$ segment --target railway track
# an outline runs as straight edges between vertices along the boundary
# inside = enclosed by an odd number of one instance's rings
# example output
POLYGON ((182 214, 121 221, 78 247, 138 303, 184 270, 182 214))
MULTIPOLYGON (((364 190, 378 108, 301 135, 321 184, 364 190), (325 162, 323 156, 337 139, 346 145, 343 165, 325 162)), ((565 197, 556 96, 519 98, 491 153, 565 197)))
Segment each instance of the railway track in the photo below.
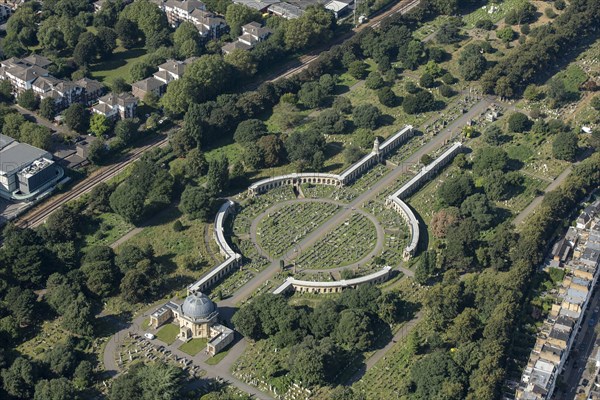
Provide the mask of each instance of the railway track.
MULTIPOLYGON (((107 181, 120 173, 131 163, 141 157, 143 153, 153 148, 166 145, 169 138, 166 136, 160 140, 143 146, 132 151, 117 164, 103 168, 77 184, 69 191, 61 195, 55 196, 29 211, 14 222, 20 227, 36 227, 44 223, 49 215, 68 202, 76 199, 89 192, 99 183, 107 181)), ((385 18, 400 13, 406 13, 419 4, 420 0, 401 1, 385 11, 373 17, 370 21, 355 28, 346 34, 339 37, 325 47, 315 50, 310 54, 299 58, 301 65, 288 69, 273 79, 268 80, 273 82, 296 74, 305 69, 318 58, 321 52, 332 46, 343 42, 356 33, 368 27, 377 28, 385 18)))
POLYGON ((77 184, 67 192, 53 197, 39 206, 32 209, 15 221, 18 227, 36 227, 44 223, 47 217, 63 205, 70 201, 74 200, 91 191, 97 184, 107 181, 122 172, 130 164, 141 157, 145 152, 153 148, 165 146, 168 142, 168 138, 166 135, 158 140, 135 149, 128 153, 119 163, 102 168, 87 178, 77 184))
POLYGON ((420 2, 420 0, 411 0, 407 1, 401 1, 386 11, 373 17, 370 21, 355 28, 346 34, 341 36, 329 43, 326 48, 321 48, 312 52, 312 54, 303 56, 299 58, 300 65, 289 70, 268 81, 275 82, 281 79, 292 76, 304 70, 319 57, 321 52, 333 46, 341 43, 348 39, 355 34, 369 27, 374 28, 378 28, 384 19, 390 16, 400 13, 404 14, 417 6, 420 2))

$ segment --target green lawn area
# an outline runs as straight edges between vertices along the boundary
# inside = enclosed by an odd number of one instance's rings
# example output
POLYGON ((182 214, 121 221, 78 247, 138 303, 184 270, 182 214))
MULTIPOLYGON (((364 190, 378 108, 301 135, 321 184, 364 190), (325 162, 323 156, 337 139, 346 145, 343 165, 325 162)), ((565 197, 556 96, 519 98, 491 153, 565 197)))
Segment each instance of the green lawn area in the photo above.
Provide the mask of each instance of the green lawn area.
POLYGON ((496 11, 492 13, 489 13, 489 5, 487 8, 483 8, 479 7, 469 14, 463 16, 463 20, 467 29, 473 28, 478 20, 485 19, 489 19, 495 23, 499 21, 504 18, 508 11, 520 5, 529 2, 526 0, 506 0, 502 2, 497 2, 493 3, 496 8, 496 11))
POLYGON ((127 82, 131 83, 132 79, 130 75, 131 66, 136 62, 141 60, 146 54, 147 50, 142 48, 132 49, 125 49, 120 47, 115 50, 110 59, 102 62, 91 67, 91 71, 92 77, 109 85, 115 78, 120 77, 124 78, 127 82))
POLYGON ((197 338, 189 341, 180 346, 179 349, 180 350, 192 356, 196 355, 198 353, 202 350, 206 348, 207 340, 202 338, 197 338))
POLYGON ((86 247, 97 245, 110 245, 131 230, 133 226, 124 220, 122 217, 115 213, 104 213, 96 217, 98 225, 89 230, 84 239, 86 247))
POLYGON ((229 350, 225 350, 227 351, 223 351, 210 358, 206 360, 206 364, 211 365, 216 365, 220 362, 221 362, 223 358, 225 358, 229 352, 229 350))
MULTIPOLYGON (((181 216, 181 212, 175 207, 171 207, 161 213, 153 222, 153 226, 147 227, 141 232, 127 241, 127 244, 139 246, 151 245, 157 257, 163 265, 181 274, 198 277, 198 268, 212 267, 215 263, 206 247, 204 232, 206 224, 199 220, 190 220, 181 216), (176 232, 172 229, 173 222, 178 219, 183 223, 184 230, 176 232)), ((210 252, 220 258, 214 240, 210 239, 208 244, 216 248, 211 248, 210 252)))
POLYGON ((180 331, 179 327, 173 324, 167 324, 160 329, 156 334, 157 338, 169 345, 173 343, 176 339, 176 338, 180 331))
POLYGON ((141 325, 142 330, 147 330, 149 328, 150 324, 150 318, 148 318, 144 320, 141 325))

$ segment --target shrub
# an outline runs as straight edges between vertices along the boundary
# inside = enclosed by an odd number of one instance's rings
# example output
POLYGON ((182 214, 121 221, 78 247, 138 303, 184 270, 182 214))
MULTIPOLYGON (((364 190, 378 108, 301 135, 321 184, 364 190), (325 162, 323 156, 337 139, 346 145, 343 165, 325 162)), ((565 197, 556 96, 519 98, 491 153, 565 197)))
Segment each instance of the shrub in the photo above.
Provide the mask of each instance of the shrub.
POLYGON ((489 19, 480 19, 482 20, 478 20, 475 25, 476 28, 485 30, 489 31, 493 29, 494 27, 494 23, 489 19))
POLYGON ((508 122, 508 127, 510 131, 515 132, 523 132, 528 131, 531 127, 532 123, 529 119, 525 114, 519 112, 515 112, 509 117, 508 122))
POLYGON ((384 84, 383 78, 379 72, 374 71, 370 73, 369 74, 365 81, 365 85, 367 88, 375 90, 381 88, 384 84))
POLYGON ((435 85, 435 81, 432 75, 428 73, 424 73, 420 78, 419 82, 420 86, 426 88, 430 88, 434 86, 435 85))
POLYGON ((445 97, 447 98, 452 97, 455 93, 453 89, 449 86, 447 85, 442 85, 440 88, 440 94, 445 97))
POLYGON ((556 12, 550 7, 549 7, 544 10, 544 13, 548 18, 553 19, 557 16, 556 12))
POLYGON ((397 101, 397 97, 393 91, 388 87, 383 87, 377 91, 378 98, 380 103, 388 107, 392 107, 396 105, 397 101))
POLYGON ((174 232, 179 232, 183 231, 184 228, 183 225, 180 220, 177 220, 173 223, 172 228, 174 232))

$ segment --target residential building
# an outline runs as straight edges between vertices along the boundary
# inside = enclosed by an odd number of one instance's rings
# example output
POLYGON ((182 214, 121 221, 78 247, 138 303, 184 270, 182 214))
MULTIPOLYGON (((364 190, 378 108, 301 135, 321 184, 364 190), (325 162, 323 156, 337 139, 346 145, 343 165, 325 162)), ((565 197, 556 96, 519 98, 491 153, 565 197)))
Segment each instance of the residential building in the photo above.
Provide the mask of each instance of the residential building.
POLYGON ((166 84, 162 81, 154 77, 150 77, 143 80, 136 82, 132 84, 132 94, 139 99, 142 100, 151 92, 160 97, 164 92, 165 87, 166 89, 166 84))
POLYGON ((64 175, 63 169, 55 164, 50 153, 25 143, 21 143, 7 136, 0 134, 0 197, 10 200, 17 201, 29 200, 52 188, 64 175))
POLYGON ((13 88, 13 92, 17 95, 26 90, 32 89, 32 86, 35 80, 40 77, 47 77, 49 73, 42 65, 47 66, 49 61, 43 57, 39 56, 28 60, 15 58, 13 57, 0 62, 0 79, 5 79, 9 80, 13 88), (36 64, 35 61, 39 61, 41 65, 36 64))
POLYGON ((289 20, 291 19, 295 19, 300 17, 304 14, 304 10, 297 6, 284 2, 280 3, 274 4, 268 7, 268 12, 272 14, 289 20))
POLYGON ((520 400, 547 400, 552 398, 557 377, 561 372, 583 321, 589 301, 593 294, 600 271, 600 217, 599 212, 600 201, 597 201, 582 212, 577 221, 577 228, 570 227, 564 239, 557 242, 553 249, 552 256, 560 261, 559 265, 564 266, 566 274, 556 295, 556 301, 538 334, 537 339, 516 391, 516 398, 520 400))
POLYGON ((228 54, 238 49, 248 50, 252 48, 258 43, 267 39, 272 32, 269 28, 263 26, 256 22, 252 22, 242 26, 242 35, 239 36, 236 41, 229 43, 222 47, 223 53, 228 54))
POLYGON ((331 0, 324 4, 325 9, 332 11, 337 19, 346 15, 350 12, 350 5, 353 1, 348 2, 339 0, 331 0))
POLYGON ((92 107, 92 112, 103 115, 108 118, 121 119, 133 118, 135 116, 135 112, 137 108, 138 99, 130 93, 123 93, 119 94, 110 93, 100 98, 98 103, 92 107))
POLYGON ((233 2, 236 4, 241 4, 253 9, 260 11, 262 13, 266 13, 271 5, 280 3, 280 0, 234 0, 233 2))
POLYGON ((205 10, 195 9, 191 14, 189 21, 192 22, 199 32, 202 37, 208 39, 216 39, 226 32, 228 28, 225 19, 210 12, 205 10))
POLYGON ((89 106, 96 102, 98 98, 102 96, 108 89, 101 83, 95 80, 94 80, 85 77, 81 79, 74 82, 84 89, 84 93, 83 97, 81 101, 84 105, 89 106))
POLYGON ((192 13, 196 10, 206 11, 206 5, 200 1, 196 0, 185 0, 181 1, 177 0, 167 0, 163 5, 163 9, 167 16, 168 21, 173 27, 177 27, 181 22, 191 20, 192 16, 192 13))

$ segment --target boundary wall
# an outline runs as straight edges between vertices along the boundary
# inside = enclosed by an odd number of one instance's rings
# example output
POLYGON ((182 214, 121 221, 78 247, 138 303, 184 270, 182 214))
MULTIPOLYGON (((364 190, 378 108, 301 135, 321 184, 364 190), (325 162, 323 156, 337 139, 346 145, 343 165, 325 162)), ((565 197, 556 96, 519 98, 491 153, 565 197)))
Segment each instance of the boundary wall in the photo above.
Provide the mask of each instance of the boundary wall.
POLYGON ((380 283, 386 281, 389 277, 391 270, 391 266, 387 266, 379 271, 362 277, 345 280, 335 281, 311 281, 299 280, 292 277, 288 277, 285 282, 273 291, 274 294, 281 294, 293 291, 297 291, 303 293, 338 293, 347 288, 356 288, 361 285, 371 283, 380 283))
POLYGON ((406 183, 397 191, 388 197, 386 201, 386 206, 392 208, 400 214, 409 226, 411 233, 411 240, 408 246, 406 246, 403 252, 404 259, 407 260, 414 255, 417 248, 420 236, 420 231, 419 222, 412 210, 403 200, 418 190, 423 183, 428 180, 442 168, 450 162, 462 149, 462 144, 456 141, 453 145, 431 163, 423 167, 419 173, 406 183))
POLYGON ((234 251, 230 246, 225 237, 223 225, 226 219, 234 210, 235 203, 228 199, 220 208, 215 219, 214 228, 214 238, 217 243, 221 254, 225 257, 224 261, 196 282, 188 286, 188 293, 196 292, 198 291, 203 292, 222 279, 226 275, 230 273, 233 269, 241 265, 242 261, 242 255, 234 251))
POLYGON ((378 139, 375 139, 373 150, 367 155, 338 175, 334 174, 314 173, 296 173, 268 178, 258 181, 249 186, 248 193, 251 196, 259 195, 273 189, 284 185, 311 184, 320 184, 336 186, 342 186, 350 183, 358 178, 376 164, 382 160, 385 156, 414 135, 413 126, 407 125, 380 145, 378 139))

